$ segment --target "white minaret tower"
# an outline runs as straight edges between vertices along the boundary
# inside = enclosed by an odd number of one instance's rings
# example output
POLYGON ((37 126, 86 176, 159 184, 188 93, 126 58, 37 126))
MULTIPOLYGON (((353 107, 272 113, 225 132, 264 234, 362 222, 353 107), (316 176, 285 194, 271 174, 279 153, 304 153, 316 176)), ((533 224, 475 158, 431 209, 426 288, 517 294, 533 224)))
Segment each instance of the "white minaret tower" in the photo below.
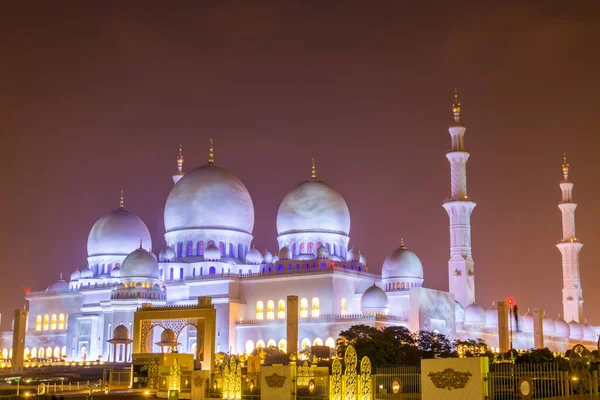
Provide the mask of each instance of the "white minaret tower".
POLYGON ((176 160, 177 164, 177 171, 173 176, 173 180, 175 185, 184 175, 184 173, 182 169, 184 160, 182 153, 182 146, 183 145, 179 144, 179 152, 178 156, 176 160))
POLYGON ((562 196, 562 200, 558 206, 562 214, 562 240, 556 245, 560 251, 562 256, 563 284, 562 294, 563 300, 563 312, 565 321, 569 322, 573 320, 580 323, 584 322, 583 311, 583 300, 579 269, 579 253, 583 245, 576 236, 575 229, 575 212, 577 205, 572 200, 573 183, 568 180, 569 170, 565 152, 562 168, 564 178, 560 185, 562 196))
POLYGON ((446 155, 451 167, 451 197, 442 204, 449 216, 450 228, 450 258, 448 263, 449 273, 449 292, 454 294, 457 301, 465 308, 475 302, 474 262, 472 257, 470 216, 476 204, 467 195, 466 163, 470 155, 464 148, 464 136, 466 128, 460 121, 460 105, 457 91, 455 88, 453 108, 454 121, 449 128, 453 148, 446 155))

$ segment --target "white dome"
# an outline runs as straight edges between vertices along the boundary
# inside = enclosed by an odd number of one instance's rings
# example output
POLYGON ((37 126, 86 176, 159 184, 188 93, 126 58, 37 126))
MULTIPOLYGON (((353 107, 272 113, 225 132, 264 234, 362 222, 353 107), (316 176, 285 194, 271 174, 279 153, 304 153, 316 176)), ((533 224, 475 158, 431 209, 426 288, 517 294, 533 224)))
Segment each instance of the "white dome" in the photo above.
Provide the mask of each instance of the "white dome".
POLYGON ((141 248, 139 248, 127 256, 123 262, 121 268, 121 278, 148 278, 159 279, 159 270, 157 262, 151 253, 141 248))
POLYGON ((587 323, 587 321, 581 325, 583 332, 583 340, 586 341, 596 341, 597 337, 596 332, 593 326, 587 323))
POLYGON ((80 274, 80 278, 92 278, 93 276, 93 272, 91 268, 87 267, 88 268, 83 269, 80 274))
POLYGON ((346 258, 348 262, 359 262, 361 254, 359 250, 352 248, 348 251, 346 258))
POLYGON ((350 214, 346 202, 337 191, 318 179, 303 182, 289 191, 284 198, 280 205, 277 216, 277 229, 279 235, 298 232, 324 232, 341 234, 348 237, 350 230, 350 214))
POLYGON ((463 324, 465 319, 465 312, 463 306, 457 301, 455 301, 455 319, 457 324, 463 324))
POLYGON ((223 229, 243 232, 251 234, 254 226, 254 209, 251 197, 247 189, 239 178, 224 168, 214 164, 206 164, 186 173, 170 191, 165 207, 164 218, 166 232, 188 229, 202 228, 209 229, 223 229))
POLYGON ((151 250, 152 244, 150 233, 144 222, 137 216, 133 213, 123 208, 119 208, 99 218, 93 226, 88 236, 87 249, 89 257, 105 255, 127 255, 138 248, 141 239, 146 249, 151 250))
POLYGON ((76 281, 80 279, 81 277, 81 272, 77 269, 71 274, 70 281, 76 281))
POLYGON ((173 260, 175 258, 176 254, 172 247, 168 246, 167 246, 161 250, 159 254, 159 261, 162 262, 169 262, 173 260))
POLYGON ((420 260, 416 254, 402 245, 390 253, 385 260, 382 267, 382 279, 395 278, 414 278, 423 279, 423 267, 420 260))
POLYGON ((278 255, 274 255, 272 261, 272 263, 275 263, 279 261, 279 259, 278 255))
POLYGON ((54 282, 49 286, 46 288, 46 292, 65 291, 70 290, 69 284, 65 281, 62 278, 58 280, 54 282))
POLYGON ((263 255, 263 259, 265 263, 272 263, 273 261, 273 257, 272 253, 270 253, 267 249, 263 255))
POLYGON ((204 258, 205 260, 216 261, 220 260, 221 256, 221 254, 219 250, 215 245, 216 244, 212 243, 205 249, 204 254, 204 258))
POLYGON ((389 300, 387 294, 380 288, 376 284, 372 284, 374 285, 370 287, 361 295, 361 312, 369 314, 387 314, 389 310, 389 300))
POLYGON ((259 250, 258 250, 254 247, 250 249, 246 255, 246 261, 248 264, 252 264, 257 265, 255 264, 260 264, 263 262, 263 258, 259 250))
POLYGON ((555 332, 556 336, 564 338, 568 338, 570 334, 569 326, 564 320, 559 317, 554 322, 555 332))
POLYGON ((573 339, 580 340, 584 338, 583 330, 582 326, 577 322, 573 320, 573 321, 569 322, 570 338, 573 339))
POLYGON ((317 252, 316 257, 319 258, 329 258, 330 254, 330 253, 327 247, 322 245, 317 249, 317 252))
POLYGON ((120 278, 121 276, 121 271, 120 267, 116 267, 112 269, 110 275, 113 278, 120 278))
POLYGON ((289 248, 290 247, 285 246, 284 247, 280 249, 278 256, 279 260, 287 260, 291 259, 291 252, 289 248))
POLYGON ((555 328, 554 321, 549 317, 545 317, 542 319, 543 331, 544 335, 554 335, 555 333, 555 328))
POLYGON ((366 266, 366 257, 361 252, 360 257, 360 258, 359 262, 364 266, 366 266))
POLYGON ((498 324, 498 310, 494 302, 491 307, 486 311, 486 320, 485 324, 486 328, 497 328, 498 324))
POLYGON ((523 332, 527 332, 529 333, 533 332, 534 329, 533 316, 529 310, 528 311, 527 313, 523 315, 523 329, 522 327, 523 332))
POLYGON ((486 314, 484 309, 479 305, 475 303, 470 304, 465 310, 465 325, 474 326, 479 326, 483 327, 486 322, 486 314))

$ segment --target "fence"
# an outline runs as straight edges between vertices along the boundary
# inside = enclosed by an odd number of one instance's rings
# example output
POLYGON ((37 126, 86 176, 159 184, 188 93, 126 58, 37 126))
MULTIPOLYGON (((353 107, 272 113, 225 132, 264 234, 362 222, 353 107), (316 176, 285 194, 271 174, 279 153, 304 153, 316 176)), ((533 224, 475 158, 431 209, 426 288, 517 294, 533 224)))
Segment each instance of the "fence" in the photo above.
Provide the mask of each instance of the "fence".
POLYGON ((400 399, 421 399, 421 373, 419 367, 411 366, 400 366, 402 367, 376 368, 376 374, 372 376, 372 391, 374 399, 385 399, 389 398, 400 399))
POLYGON ((539 399, 550 398, 561 398, 576 394, 588 393, 593 394, 598 394, 598 371, 590 371, 586 376, 576 375, 568 371, 562 370, 558 363, 535 363, 517 364, 508 363, 504 364, 493 364, 487 377, 488 385, 488 400, 509 400, 521 398, 519 387, 523 381, 527 381, 527 385, 531 388, 533 394, 531 398, 539 399))

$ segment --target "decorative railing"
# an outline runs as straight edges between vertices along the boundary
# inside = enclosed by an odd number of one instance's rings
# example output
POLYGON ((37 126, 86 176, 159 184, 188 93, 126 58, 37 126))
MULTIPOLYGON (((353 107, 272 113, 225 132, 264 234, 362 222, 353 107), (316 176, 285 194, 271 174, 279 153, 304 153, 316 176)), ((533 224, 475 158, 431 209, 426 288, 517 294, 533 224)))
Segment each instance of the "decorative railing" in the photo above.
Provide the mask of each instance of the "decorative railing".
MULTIPOLYGON (((355 321, 359 320, 364 321, 372 321, 376 320, 383 321, 406 322, 408 320, 396 316, 373 314, 324 314, 317 317, 313 317, 299 318, 299 322, 341 322, 349 320, 355 321)), ((285 323, 285 319, 244 319, 236 321, 236 324, 241 325, 277 325, 280 323, 285 323)))
POLYGON ((194 304, 190 305, 176 305, 154 306, 155 305, 150 306, 146 306, 138 307, 136 311, 153 311, 184 310, 205 309, 209 309, 214 308, 214 304, 194 304))

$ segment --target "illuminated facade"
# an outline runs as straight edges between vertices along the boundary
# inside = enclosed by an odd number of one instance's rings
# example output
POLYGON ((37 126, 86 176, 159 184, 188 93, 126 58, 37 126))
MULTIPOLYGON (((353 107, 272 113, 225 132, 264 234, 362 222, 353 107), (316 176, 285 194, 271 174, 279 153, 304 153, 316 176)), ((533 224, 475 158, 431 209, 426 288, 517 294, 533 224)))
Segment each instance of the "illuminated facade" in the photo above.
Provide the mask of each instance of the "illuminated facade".
MULTIPOLYGON (((88 255, 86 268, 74 270, 68 282, 61 277, 44 291, 28 293, 29 321, 25 346, 25 358, 126 361, 131 360, 130 347, 113 345, 131 338, 134 311, 143 304, 168 305, 196 304, 199 296, 210 296, 217 311, 216 351, 249 352, 258 347, 271 345, 287 350, 285 330, 287 295, 298 295, 300 349, 316 345, 333 346, 340 331, 357 324, 376 326, 404 326, 413 331, 424 329, 443 333, 452 338, 482 338, 492 346, 498 346, 498 314, 494 305, 487 311, 475 302, 475 279, 471 247, 470 216, 475 205, 466 194, 466 163, 469 156, 464 147, 465 126, 460 122, 460 105, 456 96, 453 108, 454 121, 450 127, 453 148, 447 155, 451 168, 451 198, 444 203, 450 222, 449 292, 424 288, 423 267, 417 255, 406 247, 403 241, 386 256, 380 274, 370 273, 365 255, 350 245, 350 211, 341 194, 318 178, 314 159, 310 177, 291 189, 282 200, 277 214, 278 252, 260 251, 253 247, 254 207, 250 193, 238 177, 216 163, 212 140, 207 163, 187 173, 183 171, 183 156, 180 148, 173 186, 167 198, 164 212, 165 246, 155 256, 151 236, 144 222, 125 207, 122 195, 117 209, 99 218, 90 231, 87 245, 88 255)), ((546 344, 554 350, 564 350, 574 341, 594 342, 597 338, 595 327, 577 322, 582 318, 580 303, 579 308, 567 310, 573 322, 543 318, 546 344)), ((574 206, 570 196, 572 185, 565 176, 561 208, 569 232, 559 247, 580 245, 574 235, 574 206)), ((529 313, 522 316, 512 340, 517 348, 533 347, 533 316, 529 313)), ((565 296, 580 298, 578 263, 566 261, 565 296), (572 294, 570 285, 576 275, 579 292, 572 294)), ((197 350, 195 327, 188 327, 177 339, 181 352, 193 353, 197 350)), ((2 332, 0 338, 3 359, 10 358, 11 332, 2 332)), ((160 328, 153 328, 151 343, 160 343, 160 328)), ((154 351, 161 351, 160 344, 154 344, 154 351)))

